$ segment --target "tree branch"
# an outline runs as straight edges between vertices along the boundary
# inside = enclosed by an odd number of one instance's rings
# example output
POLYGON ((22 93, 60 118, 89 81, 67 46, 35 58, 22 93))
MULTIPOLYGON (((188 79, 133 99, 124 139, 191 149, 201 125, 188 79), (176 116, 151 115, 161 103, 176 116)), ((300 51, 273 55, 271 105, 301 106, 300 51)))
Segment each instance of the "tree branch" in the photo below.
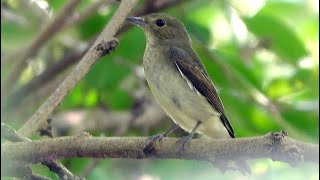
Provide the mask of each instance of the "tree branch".
MULTIPOLYGON (((55 161, 51 159, 47 159, 45 160, 41 163, 45 165, 53 172, 54 172, 62 179, 78 180, 82 179, 72 174, 68 169, 58 162, 55 161)), ((25 142, 32 142, 31 140, 20 135, 16 133, 16 131, 7 125, 3 123, 1 123, 1 137, 4 138, 5 138, 14 142, 20 141, 25 142)), ((31 173, 33 172, 31 172, 30 171, 31 175, 35 175, 31 173)))
POLYGON ((93 137, 87 134, 78 136, 57 138, 46 140, 42 140, 30 142, 7 143, 1 145, 1 155, 2 159, 1 163, 14 162, 37 163, 49 159, 56 159, 80 157, 101 158, 122 158, 143 159, 147 158, 166 159, 178 159, 201 160, 208 161, 208 159, 213 160, 234 160, 239 158, 246 159, 271 158, 274 161, 278 161, 285 162, 293 166, 299 163, 306 162, 319 163, 319 145, 306 143, 287 137, 285 131, 270 133, 265 135, 251 138, 243 138, 223 140, 215 140, 207 138, 193 139, 185 152, 180 154, 176 145, 177 138, 165 138, 159 143, 155 143, 154 150, 151 154, 145 154, 143 150, 149 138, 141 137, 93 137))
POLYGON ((75 13, 67 19, 67 21, 65 25, 65 27, 71 26, 85 19, 93 14, 97 12, 98 8, 99 8, 104 5, 108 5, 117 1, 115 0, 98 0, 93 2, 90 5, 80 12, 79 13, 75 13))
MULTIPOLYGON (((42 73, 20 88, 15 90, 6 97, 5 100, 2 100, 1 107, 2 112, 1 115, 4 118, 6 111, 10 111, 12 107, 18 106, 22 100, 26 98, 32 92, 38 89, 42 86, 51 82, 56 76, 60 74, 67 69, 72 65, 78 62, 83 55, 88 51, 93 42, 89 42, 87 47, 81 49, 77 48, 70 50, 70 52, 63 57, 54 64, 49 67, 42 73)), ((145 5, 141 8, 132 14, 137 15, 147 14, 153 12, 158 12, 164 9, 176 6, 187 1, 183 0, 159 0, 153 1, 147 1, 145 5)), ((78 14, 80 16, 75 16, 76 13, 67 20, 65 26, 69 26, 78 22, 79 21, 84 19, 89 16, 98 5, 103 2, 107 4, 111 2, 108 0, 101 0, 95 2, 78 14)), ((118 36, 130 28, 129 24, 124 24, 117 33, 116 37, 118 36)))
POLYGON ((8 140, 13 142, 26 141, 32 141, 29 139, 24 137, 17 133, 16 132, 14 129, 5 124, 1 122, 1 138, 4 138, 8 140))
POLYGON ((82 180, 85 178, 80 178, 74 175, 64 166, 60 163, 57 162, 53 160, 46 160, 41 163, 46 166, 51 170, 49 171, 51 171, 57 174, 61 179, 78 180, 82 180))
MULTIPOLYGON (((287 131, 291 134, 293 134, 297 137, 302 137, 306 139, 310 138, 311 137, 304 133, 300 130, 292 125, 288 122, 284 120, 275 104, 272 102, 270 98, 265 95, 265 94, 255 87, 250 83, 248 83, 248 80, 244 77, 239 74, 238 75, 234 72, 230 73, 226 73, 228 74, 227 79, 233 83, 234 84, 239 83, 239 85, 234 86, 238 88, 240 87, 244 87, 244 90, 248 92, 249 98, 250 98, 258 105, 269 111, 273 117, 274 122, 282 127, 285 127, 287 131)), ((208 47, 204 46, 197 38, 193 38, 194 42, 196 42, 202 49, 207 56, 218 65, 223 69, 225 69, 225 71, 230 71, 230 67, 226 64, 225 64, 223 59, 213 53, 212 52, 208 47)))
POLYGON ((34 93, 36 90, 40 89, 40 87, 52 82, 52 80, 56 78, 56 76, 60 74, 71 66, 78 62, 85 53, 89 48, 91 46, 89 46, 85 48, 76 48, 63 56, 60 60, 49 67, 40 74, 32 79, 32 80, 18 89, 9 94, 9 96, 5 98, 5 102, 1 103, 1 108, 2 112, 1 116, 4 117, 8 111, 9 111, 14 107, 21 103, 24 99, 28 97, 30 93, 34 93))
POLYGON ((43 104, 31 118, 20 128, 18 132, 27 137, 29 136, 40 128, 45 124, 46 120, 49 116, 64 98, 71 90, 89 70, 92 65, 99 59, 104 52, 96 49, 97 46, 103 42, 109 42, 121 26, 127 16, 134 6, 138 0, 129 0, 127 1, 121 1, 120 5, 112 18, 98 38, 93 45, 74 69, 68 76, 43 104))
MULTIPOLYGON (((53 36, 60 28, 65 22, 65 18, 69 16, 70 14, 75 8, 80 1, 81 0, 71 0, 66 4, 54 20, 44 28, 31 44, 21 53, 16 53, 12 55, 14 56, 10 56, 7 58, 15 58, 16 64, 9 73, 7 79, 4 81, 3 86, 1 90, 1 96, 3 99, 6 95, 15 84, 15 83, 18 79, 21 73, 27 64, 27 60, 31 57, 35 55, 43 44, 53 37, 53 36)), ((4 62, 6 61, 5 59, 4 62)))
MULTIPOLYGON (((168 8, 173 7, 186 2, 190 0, 149 0, 138 10, 137 10, 133 13, 135 16, 139 16, 151 13, 159 12, 164 9, 168 8)), ((129 24, 125 24, 117 33, 116 36, 117 36, 126 31, 131 27, 132 27, 132 25, 128 23, 129 24)))
MULTIPOLYGON (((20 57, 16 58, 17 52, 1 61, 4 62, 10 59, 14 58, 22 62, 15 67, 17 70, 11 72, 8 78, 8 83, 15 85, 11 82, 14 72, 17 79, 21 72, 25 67, 27 58, 34 56, 43 45, 52 37, 60 31, 81 21, 85 19, 97 11, 97 9, 103 5, 107 5, 116 2, 115 0, 99 0, 94 2, 90 6, 86 7, 83 11, 79 13, 75 12, 71 16, 69 15, 74 9, 70 12, 70 7, 75 7, 75 3, 71 1, 69 5, 68 3, 66 6, 52 23, 48 25, 45 29, 34 41, 30 46, 26 48, 24 57, 20 57), (69 17, 65 17, 67 10, 69 17)), ((26 85, 16 91, 12 94, 3 91, 11 89, 10 86, 2 91, 2 97, 7 98, 6 96, 9 96, 5 103, 10 103, 14 106, 17 102, 16 103, 17 99, 22 99, 25 94, 31 92, 44 82, 50 82, 44 79, 52 80, 55 76, 55 75, 66 69, 71 65, 79 61, 79 60, 89 48, 89 46, 80 50, 76 49, 70 53, 60 61, 52 68, 51 66, 45 71, 36 77, 26 85), (60 66, 64 64, 68 65, 66 67, 60 66), (44 74, 46 73, 53 73, 54 77, 50 74, 44 74), (56 69, 61 71, 55 72, 56 69), (46 71, 49 70, 49 72, 46 71)), ((92 43, 89 44, 92 45, 92 43)))
MULTIPOLYGON (((101 131, 110 131, 114 133, 118 133, 124 131, 126 127, 129 128, 129 127, 141 130, 141 131, 148 130, 152 127, 160 126, 162 122, 167 122, 163 120, 167 117, 165 113, 162 108, 158 105, 156 101, 152 99, 145 107, 141 107, 142 112, 137 115, 129 111, 108 111, 101 109, 93 109, 90 111, 82 110, 78 110, 62 113, 57 114, 53 116, 54 121, 52 123, 53 132, 55 136, 59 136, 63 135, 62 132, 68 132, 72 134, 78 134, 82 132, 101 131), (74 119, 74 115, 79 117, 75 123, 74 119)), ((172 120, 168 120, 167 123, 170 124, 172 120)))

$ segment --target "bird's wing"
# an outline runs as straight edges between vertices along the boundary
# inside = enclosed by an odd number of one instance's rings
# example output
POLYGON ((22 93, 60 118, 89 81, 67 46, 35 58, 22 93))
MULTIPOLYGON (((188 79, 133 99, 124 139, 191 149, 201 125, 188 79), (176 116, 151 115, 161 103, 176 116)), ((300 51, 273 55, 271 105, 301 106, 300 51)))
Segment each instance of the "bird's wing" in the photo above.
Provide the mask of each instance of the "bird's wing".
POLYGON ((220 118, 223 124, 226 128, 231 137, 235 138, 234 132, 225 114, 223 106, 221 101, 213 84, 201 62, 196 54, 192 51, 193 54, 189 54, 184 50, 178 47, 170 47, 169 52, 170 59, 174 61, 178 69, 182 75, 187 81, 189 85, 192 84, 194 89, 198 91, 202 95, 206 98, 213 108, 221 114, 220 118))

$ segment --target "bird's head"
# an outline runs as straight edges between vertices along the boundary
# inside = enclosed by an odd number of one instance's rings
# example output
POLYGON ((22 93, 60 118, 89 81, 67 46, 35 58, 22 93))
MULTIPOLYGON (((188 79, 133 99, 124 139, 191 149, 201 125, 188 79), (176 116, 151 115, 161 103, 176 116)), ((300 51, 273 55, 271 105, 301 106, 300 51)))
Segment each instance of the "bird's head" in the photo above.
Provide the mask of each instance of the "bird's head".
POLYGON ((173 17, 163 13, 153 13, 155 14, 150 14, 140 17, 128 17, 126 20, 140 27, 145 32, 146 36, 147 42, 153 44, 158 43, 156 44, 166 43, 164 44, 171 43, 189 43, 189 37, 187 32, 184 26, 180 21, 173 17))

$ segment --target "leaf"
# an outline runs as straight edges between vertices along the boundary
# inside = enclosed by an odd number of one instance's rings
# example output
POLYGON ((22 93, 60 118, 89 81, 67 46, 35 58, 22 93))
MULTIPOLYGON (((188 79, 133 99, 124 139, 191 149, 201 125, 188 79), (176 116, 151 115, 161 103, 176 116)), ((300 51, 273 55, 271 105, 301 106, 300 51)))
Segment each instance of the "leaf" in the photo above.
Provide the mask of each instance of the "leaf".
POLYGON ((59 107, 59 109, 66 109, 71 108, 78 107, 82 105, 83 105, 83 98, 84 94, 83 89, 83 84, 79 83, 80 84, 77 84, 75 88, 72 89, 72 90, 61 103, 59 107))
POLYGON ((120 65, 115 63, 108 58, 112 58, 108 56, 105 57, 99 60, 90 71, 84 78, 83 80, 86 86, 91 88, 94 87, 104 92, 112 91, 113 89, 117 87, 120 82, 130 71, 128 67, 126 66, 120 65))
POLYGON ((318 117, 318 113, 314 112, 305 111, 301 111, 290 108, 283 108, 281 111, 281 115, 291 124, 297 128, 298 128, 303 132, 314 138, 311 140, 317 140, 319 137, 319 130, 318 126, 319 124, 318 117))
POLYGON ((236 133, 236 135, 241 137, 246 136, 254 136, 257 134, 263 134, 267 132, 272 131, 276 129, 280 129, 278 125, 274 121, 272 115, 265 110, 265 111, 260 108, 255 101, 250 98, 248 94, 242 91, 235 90, 231 89, 232 90, 225 90, 220 92, 221 100, 223 101, 226 112, 230 122, 236 133))
POLYGON ((81 38, 84 39, 88 39, 94 36, 99 34, 103 29, 106 25, 112 16, 112 15, 116 9, 114 8, 116 7, 110 7, 111 11, 105 16, 106 15, 101 15, 97 13, 90 16, 80 22, 77 26, 79 30, 81 38))
POLYGON ((107 103, 111 109, 118 110, 122 110, 127 109, 132 106, 133 101, 132 97, 126 92, 119 89, 118 89, 113 92, 107 97, 107 103))
MULTIPOLYGON (((28 27, 23 26, 19 26, 9 22, 5 21, 1 21, 1 50, 9 54, 10 51, 14 51, 18 48, 22 47, 32 40, 36 35, 38 31, 34 26, 26 26, 28 27)), ((33 22, 28 21, 31 23, 33 22)))
POLYGON ((256 75, 257 72, 254 71, 247 66, 242 59, 241 59, 236 55, 233 53, 227 53, 229 54, 219 51, 214 51, 217 57, 221 58, 223 63, 225 64, 224 66, 228 68, 229 68, 231 75, 237 78, 243 79, 246 81, 247 81, 256 88, 260 90, 262 89, 262 81, 256 77, 260 77, 260 75, 258 74, 256 75))
POLYGON ((184 23, 188 32, 189 33, 193 34, 195 36, 202 42, 205 44, 209 44, 210 38, 210 32, 206 25, 204 26, 189 20, 186 20, 184 23))
POLYGON ((287 22, 294 22, 292 23, 299 21, 305 21, 305 17, 311 13, 307 10, 308 6, 306 5, 308 4, 303 1, 296 1, 292 2, 288 1, 287 2, 281 1, 274 1, 276 2, 271 2, 266 4, 259 12, 259 13, 271 15, 276 18, 279 19, 284 20, 287 22))
POLYGON ((307 51, 302 41, 298 37, 296 33, 286 24, 280 20, 275 18, 270 15, 262 13, 259 13, 254 16, 250 18, 244 17, 242 18, 247 26, 248 29, 260 39, 266 39, 271 40, 271 49, 281 58, 288 61, 292 63, 296 63, 298 59, 299 59, 307 55, 307 51))
POLYGON ((129 60, 133 62, 141 64, 143 56, 146 43, 145 35, 141 29, 137 27, 132 27, 131 29, 124 33, 119 38, 119 42, 118 46, 114 52, 111 55, 115 57, 120 56, 125 60, 129 60))
POLYGON ((59 12, 66 3, 68 3, 67 1, 57 0, 49 0, 48 2, 50 7, 51 7, 54 12, 59 12))

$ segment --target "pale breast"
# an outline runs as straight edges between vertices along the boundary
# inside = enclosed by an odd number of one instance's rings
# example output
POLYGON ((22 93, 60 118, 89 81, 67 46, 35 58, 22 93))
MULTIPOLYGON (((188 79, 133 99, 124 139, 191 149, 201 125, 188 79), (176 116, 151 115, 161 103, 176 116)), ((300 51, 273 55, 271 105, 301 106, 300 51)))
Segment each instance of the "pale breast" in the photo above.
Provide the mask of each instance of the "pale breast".
MULTIPOLYGON (((147 81, 152 92, 155 98, 165 111, 180 127, 189 132, 193 129, 198 120, 202 122, 199 128, 198 132, 211 137, 229 137, 227 131, 221 122, 220 118, 220 114, 216 112, 208 102, 205 97, 198 93, 188 85, 187 81, 182 76, 173 61, 172 61, 166 57, 164 52, 156 51, 152 51, 152 53, 145 53, 144 59, 143 63, 147 81)), ((146 52, 151 49, 146 48, 146 52)))

